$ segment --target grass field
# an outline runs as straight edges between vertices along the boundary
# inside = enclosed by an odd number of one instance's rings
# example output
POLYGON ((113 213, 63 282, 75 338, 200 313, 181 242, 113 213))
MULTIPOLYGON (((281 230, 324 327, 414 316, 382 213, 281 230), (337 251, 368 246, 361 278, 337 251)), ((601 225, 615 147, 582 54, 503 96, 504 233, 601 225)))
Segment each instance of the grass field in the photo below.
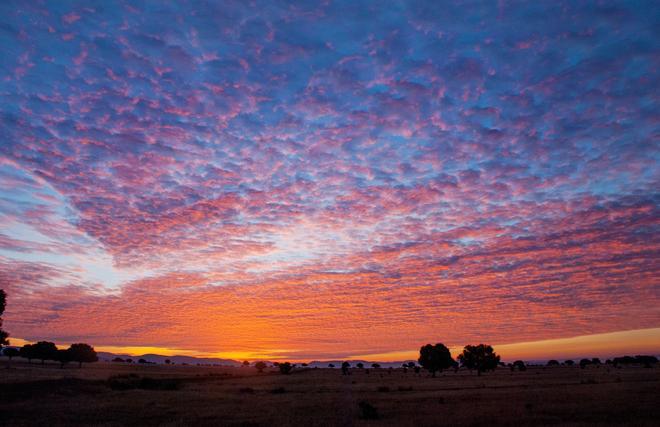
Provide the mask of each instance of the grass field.
POLYGON ((602 366, 583 369, 575 367, 531 368, 524 372, 513 372, 503 369, 479 377, 466 371, 446 373, 434 378, 424 374, 370 370, 369 374, 355 368, 347 377, 337 369, 300 369, 289 375, 282 375, 274 371, 258 374, 254 368, 230 368, 189 366, 125 365, 100 362, 80 369, 70 366, 61 370, 58 365, 42 365, 13 362, 11 369, 0 369, 0 425, 166 425, 227 425, 250 426, 289 425, 295 426, 360 425, 416 426, 455 425, 657 425, 660 421, 660 368, 627 367, 620 369, 602 366))

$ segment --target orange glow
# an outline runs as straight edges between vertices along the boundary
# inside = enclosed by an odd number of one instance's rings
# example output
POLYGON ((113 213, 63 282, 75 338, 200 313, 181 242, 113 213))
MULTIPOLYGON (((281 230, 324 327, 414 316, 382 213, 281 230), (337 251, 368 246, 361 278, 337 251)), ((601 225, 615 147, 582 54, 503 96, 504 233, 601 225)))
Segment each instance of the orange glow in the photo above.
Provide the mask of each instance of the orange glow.
MULTIPOLYGON (((505 362, 516 359, 529 360, 567 359, 585 357, 599 357, 604 358, 627 355, 647 354, 660 355, 660 328, 646 329, 597 334, 557 339, 492 345, 505 362)), ((187 356, 208 358, 232 359, 237 361, 248 360, 286 360, 294 362, 309 362, 310 358, 287 357, 288 354, 296 354, 295 350, 274 349, 261 352, 240 351, 216 352, 204 352, 172 348, 140 346, 96 346, 97 351, 136 356, 147 354, 156 354, 164 356, 187 356)), ((376 353, 351 354, 343 358, 387 362, 410 360, 416 360, 419 354, 417 349, 405 350, 376 353)), ((462 350, 462 346, 450 346, 451 356, 456 357, 462 350)), ((31 342, 13 337, 11 345, 20 346, 31 342)), ((70 344, 57 343, 62 348, 70 344)))

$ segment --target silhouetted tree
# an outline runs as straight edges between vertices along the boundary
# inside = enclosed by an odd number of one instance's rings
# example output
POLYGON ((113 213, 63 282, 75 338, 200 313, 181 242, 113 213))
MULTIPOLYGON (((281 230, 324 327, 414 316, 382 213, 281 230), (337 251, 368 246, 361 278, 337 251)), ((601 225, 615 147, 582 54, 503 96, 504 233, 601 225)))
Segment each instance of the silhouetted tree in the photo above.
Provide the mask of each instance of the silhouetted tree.
POLYGON ((580 360, 579 364, 580 368, 584 369, 584 368, 592 363, 593 362, 589 359, 584 358, 580 360))
POLYGON ((112 359, 112 362, 121 363, 125 362, 124 359, 123 359, 119 357, 114 357, 116 358, 112 359))
POLYGON ((302 363, 301 366, 304 367, 308 367, 308 363, 302 363))
POLYGON ((72 353, 70 349, 57 349, 55 355, 54 360, 60 363, 60 368, 63 369, 66 364, 73 360, 72 357, 72 353))
POLYGON ((133 360, 131 358, 127 358, 126 361, 126 363, 133 363, 133 360))
POLYGON ((478 345, 469 345, 465 346, 463 352, 458 356, 458 360, 462 366, 466 367, 471 370, 476 369, 479 376, 483 372, 490 370, 494 370, 498 365, 501 357, 494 352, 492 346, 483 344, 478 345))
POLYGON ((81 368, 83 363, 92 363, 98 361, 98 357, 96 352, 93 347, 85 343, 75 343, 77 344, 72 344, 68 350, 70 352, 71 360, 79 363, 79 368, 81 368))
POLYGON ((171 364, 171 360, 170 359, 166 359, 165 358, 164 363, 168 365, 171 364))
POLYGON ((331 368, 335 368, 335 365, 331 363, 327 365, 329 366, 327 367, 331 368))
POLYGON ((346 361, 344 362, 343 362, 341 367, 342 371, 342 375, 349 375, 350 371, 349 373, 350 363, 346 361))
POLYGON ((564 365, 568 366, 572 366, 574 365, 574 361, 572 360, 566 360, 564 363, 564 365))
POLYGON ((6 294, 4 290, 0 289, 0 346, 9 345, 8 339, 9 335, 6 331, 2 330, 2 316, 4 312, 6 305, 6 294))
POLYGON ((364 368, 364 364, 360 362, 361 363, 357 363, 357 368, 362 369, 364 368))
POLYGON ((412 369, 416 366, 415 362, 408 362, 407 364, 408 368, 412 369))
POLYGON ((521 360, 517 360, 515 361, 514 361, 511 367, 511 369, 512 371, 516 369, 516 368, 520 371, 526 371, 526 364, 521 360))
POLYGON ((377 369, 379 369, 381 367, 380 364, 376 363, 372 363, 372 368, 377 369))
POLYGON ((454 361, 448 348, 443 343, 438 343, 435 345, 428 344, 420 347, 420 355, 418 361, 419 364, 431 373, 434 378, 437 371, 443 372, 442 370, 450 368, 454 361))
POLYGON ((279 366, 280 373, 282 374, 289 375, 293 368, 293 366, 292 364, 288 362, 283 362, 285 363, 280 363, 279 366))
POLYGON ((621 357, 616 357, 613 359, 613 363, 615 366, 623 364, 632 364, 636 363, 635 358, 631 356, 625 356, 621 357))
POLYGON ((8 357, 9 362, 6 368, 10 368, 11 364, 12 358, 15 357, 19 356, 20 352, 17 348, 12 347, 8 347, 3 350, 3 352, 4 356, 8 357))
POLYGON ((558 366, 561 364, 558 361, 553 359, 548 361, 547 364, 548 367, 553 366, 558 366))
POLYGON ((259 361, 255 363, 255 367, 259 373, 262 373, 265 368, 267 367, 266 363, 262 361, 259 361))
POLYGON ((419 374, 421 370, 422 369, 418 366, 415 366, 414 369, 415 374, 419 374))
POLYGON ((55 360, 57 349, 56 345, 54 343, 45 341, 40 341, 33 345, 34 354, 34 358, 41 360, 43 365, 45 362, 45 360, 55 360))
POLYGON ((596 365, 601 365, 602 363, 600 359, 596 357, 591 359, 591 364, 596 365))
POLYGON ((247 367, 250 365, 250 362, 246 360, 246 362, 245 360, 242 364, 242 366, 247 367))
POLYGON ((653 364, 654 365, 658 363, 658 358, 654 356, 644 355, 638 355, 634 357, 634 363, 642 364, 645 368, 651 368, 653 364))
POLYGON ((138 361, 139 364, 146 364, 148 363, 146 359, 142 358, 141 357, 138 361))
POLYGON ((20 357, 27 359, 30 364, 32 360, 36 358, 36 356, 33 344, 25 344, 19 351, 19 352, 20 357))

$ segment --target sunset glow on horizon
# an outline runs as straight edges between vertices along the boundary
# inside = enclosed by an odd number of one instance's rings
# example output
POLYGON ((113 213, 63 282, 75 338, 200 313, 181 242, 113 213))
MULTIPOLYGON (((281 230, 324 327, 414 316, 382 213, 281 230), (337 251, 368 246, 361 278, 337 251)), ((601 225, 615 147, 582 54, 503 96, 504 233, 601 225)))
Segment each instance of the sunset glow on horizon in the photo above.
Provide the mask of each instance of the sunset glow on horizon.
POLYGON ((101 351, 296 361, 359 358, 385 361, 414 359, 421 344, 443 342, 454 351, 467 344, 490 343, 508 360, 660 353, 660 155, 658 5, 653 2, 488 2, 445 4, 434 2, 135 2, 4 2, 0 3, 0 115, 0 288, 8 293, 3 325, 13 344, 46 340, 62 343, 88 342, 101 351))

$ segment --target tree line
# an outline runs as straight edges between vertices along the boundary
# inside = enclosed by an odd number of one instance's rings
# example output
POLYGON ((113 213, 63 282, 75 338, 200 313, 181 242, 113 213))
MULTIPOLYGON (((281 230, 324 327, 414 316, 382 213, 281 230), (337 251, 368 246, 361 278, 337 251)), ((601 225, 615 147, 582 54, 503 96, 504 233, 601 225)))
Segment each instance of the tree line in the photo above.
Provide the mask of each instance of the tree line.
MULTIPOLYGON (((78 362, 81 368, 83 363, 90 363, 98 361, 97 354, 93 347, 85 343, 76 343, 65 349, 58 349, 54 343, 46 341, 41 341, 34 344, 27 344, 19 349, 12 347, 3 349, 2 354, 8 358, 10 364, 13 357, 21 357, 27 359, 30 364, 34 360, 41 360, 43 365, 46 360, 50 360, 59 362, 62 368, 67 364, 71 362, 78 362)), ((2 315, 6 307, 6 292, 0 288, 0 347, 9 345, 9 335, 6 331, 2 330, 2 315)))

